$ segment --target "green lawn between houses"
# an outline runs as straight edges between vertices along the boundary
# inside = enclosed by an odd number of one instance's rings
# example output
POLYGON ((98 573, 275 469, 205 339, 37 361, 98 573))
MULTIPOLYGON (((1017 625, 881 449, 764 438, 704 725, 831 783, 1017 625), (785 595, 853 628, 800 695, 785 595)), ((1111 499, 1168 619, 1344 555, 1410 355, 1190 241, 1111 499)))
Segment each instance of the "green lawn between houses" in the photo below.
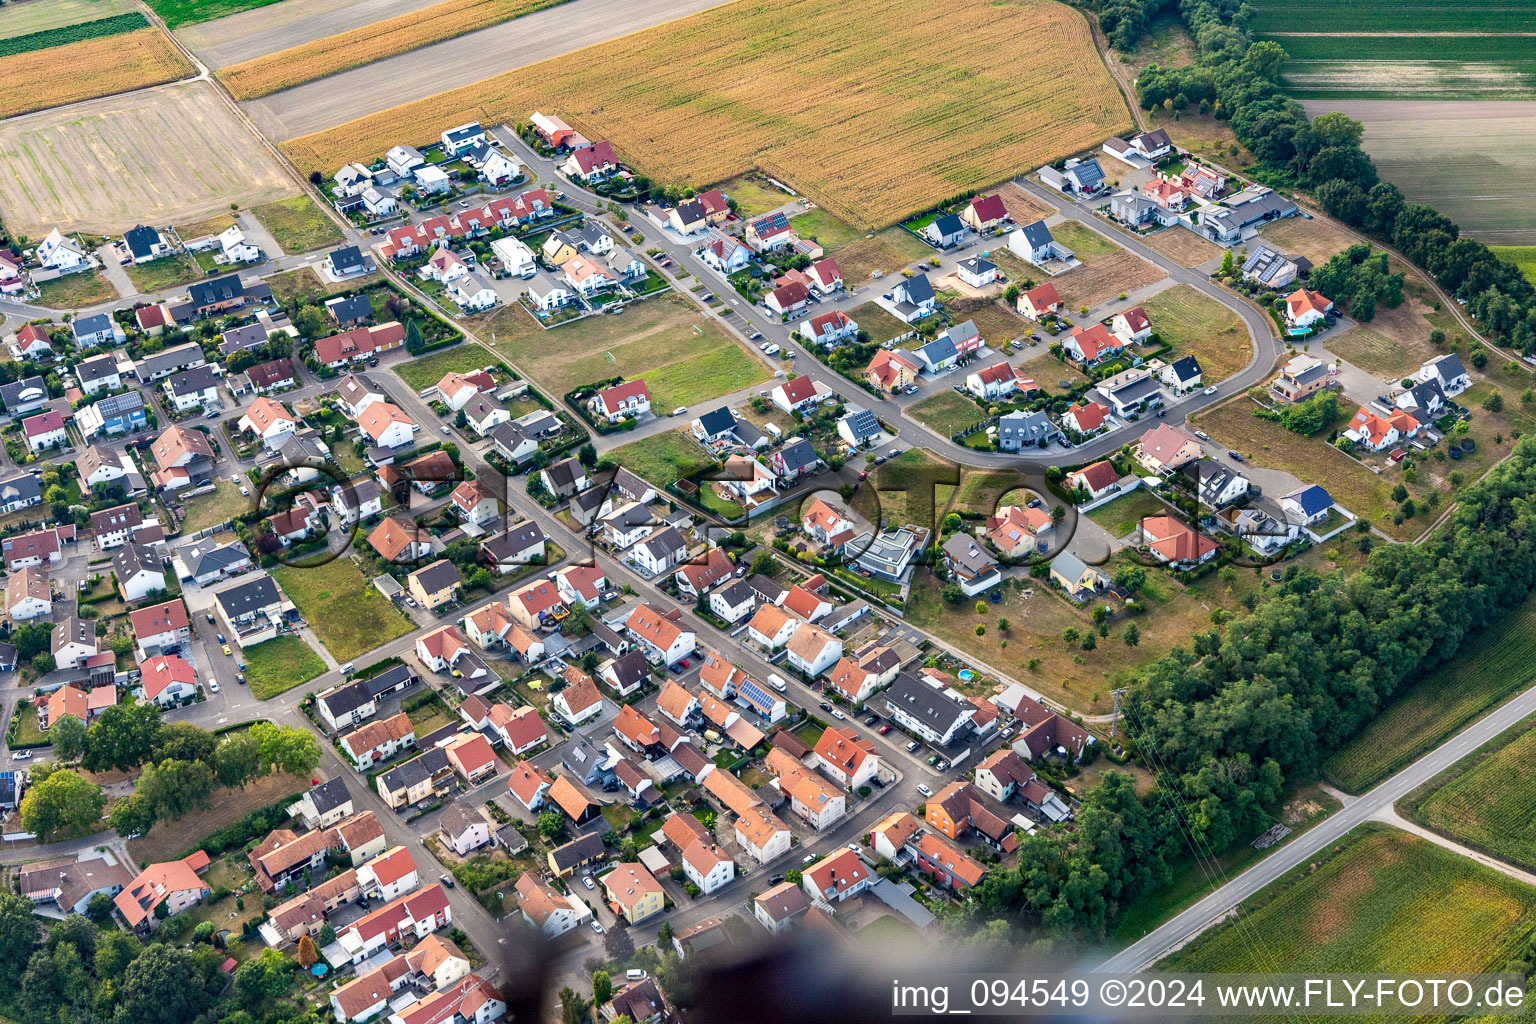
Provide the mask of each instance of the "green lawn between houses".
POLYGON ((314 650, 298 635, 285 635, 241 650, 238 655, 245 661, 247 682, 253 695, 262 700, 271 698, 315 678, 326 670, 326 664, 314 650))
POLYGON ((318 566, 310 567, 287 566, 274 568, 272 573, 318 637, 338 662, 344 662, 412 630, 412 623, 375 589, 349 558, 337 558, 318 566))

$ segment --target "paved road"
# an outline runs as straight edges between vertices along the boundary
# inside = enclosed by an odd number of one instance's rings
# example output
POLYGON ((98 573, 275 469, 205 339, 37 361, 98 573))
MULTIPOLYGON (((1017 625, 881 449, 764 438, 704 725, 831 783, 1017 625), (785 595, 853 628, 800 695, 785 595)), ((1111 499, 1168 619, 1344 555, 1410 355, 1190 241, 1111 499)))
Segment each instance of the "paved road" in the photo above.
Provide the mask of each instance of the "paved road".
POLYGON ((1144 969, 1187 942, 1231 912, 1238 905, 1293 868, 1301 864, 1366 820, 1377 818, 1395 802, 1503 732, 1536 712, 1536 689, 1532 687, 1340 810, 1138 941, 1103 962, 1097 970, 1122 973, 1144 969))
POLYGON ((178 29, 175 34, 210 67, 219 68, 420 9, 441 0, 285 0, 279 3, 244 11, 211 21, 178 29))
POLYGON ((574 0, 568 3, 331 76, 242 105, 268 137, 279 141, 322 130, 392 107, 480 81, 502 73, 717 6, 722 0, 574 0))

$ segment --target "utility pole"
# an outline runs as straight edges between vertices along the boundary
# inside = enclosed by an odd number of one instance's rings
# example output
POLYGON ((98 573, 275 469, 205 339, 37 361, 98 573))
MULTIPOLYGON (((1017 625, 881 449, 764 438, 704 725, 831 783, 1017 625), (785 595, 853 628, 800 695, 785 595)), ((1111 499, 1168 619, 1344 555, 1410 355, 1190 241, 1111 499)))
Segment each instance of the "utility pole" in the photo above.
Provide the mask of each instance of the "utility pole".
POLYGON ((1121 698, 1127 692, 1127 688, 1119 688, 1111 691, 1114 702, 1114 706, 1111 724, 1109 732, 1110 738, 1114 739, 1117 734, 1118 719, 1121 708, 1121 698))

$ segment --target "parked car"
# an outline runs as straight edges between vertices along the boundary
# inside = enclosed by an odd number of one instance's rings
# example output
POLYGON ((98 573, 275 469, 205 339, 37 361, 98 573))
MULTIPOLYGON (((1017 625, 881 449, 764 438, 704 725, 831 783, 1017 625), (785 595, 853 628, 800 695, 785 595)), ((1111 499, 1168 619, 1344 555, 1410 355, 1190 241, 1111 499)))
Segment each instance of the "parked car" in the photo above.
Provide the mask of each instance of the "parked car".
POLYGON ((878 730, 879 734, 884 735, 891 733, 893 727, 888 723, 880 726, 878 730))
POLYGON ((598 934, 603 934, 604 929, 601 923, 595 920, 591 922, 591 927, 594 932, 598 934))
POLYGON ((211 693, 216 693, 220 692, 220 688, 217 681, 211 681, 209 685, 209 689, 211 693))
POLYGON ((226 643, 222 645, 222 651, 224 655, 228 656, 232 656, 232 651, 229 645, 226 643))
POLYGON ((839 720, 846 720, 846 714, 839 709, 834 708, 831 712, 833 717, 839 720))
POLYGON ((33 755, 33 752, 29 750, 21 750, 13 753, 12 758, 13 761, 22 761, 31 759, 33 755))
POLYGON ((456 883, 450 875, 446 874, 440 874, 439 879, 442 884, 451 889, 456 887, 456 883))
POLYGON ((933 797, 933 791, 924 784, 918 784, 916 787, 919 793, 925 797, 933 797))
POLYGON ((582 880, 585 887, 590 890, 595 888, 595 884, 593 880, 590 876, 583 876, 582 880))
POLYGON ((1204 389, 1203 394, 1208 396, 1217 394, 1218 388, 1214 385, 1204 389))
POLYGON ((906 750, 910 753, 915 752, 920 748, 920 743, 914 740, 909 742, 906 746, 906 750))

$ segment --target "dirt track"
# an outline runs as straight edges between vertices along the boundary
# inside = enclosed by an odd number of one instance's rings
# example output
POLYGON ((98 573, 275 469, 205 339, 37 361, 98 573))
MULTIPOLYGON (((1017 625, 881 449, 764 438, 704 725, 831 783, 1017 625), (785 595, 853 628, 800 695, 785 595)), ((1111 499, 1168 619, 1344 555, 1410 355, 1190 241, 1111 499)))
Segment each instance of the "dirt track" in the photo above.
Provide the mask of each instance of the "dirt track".
POLYGON ((568 3, 243 104, 250 115, 266 135, 279 141, 329 128, 383 109, 473 83, 519 67, 651 27, 719 5, 723 0, 574 0, 568 3))
POLYGON ((431 5, 438 0, 286 0, 280 3, 254 9, 176 30, 177 37, 211 68, 219 68, 327 36, 343 32, 431 5))

